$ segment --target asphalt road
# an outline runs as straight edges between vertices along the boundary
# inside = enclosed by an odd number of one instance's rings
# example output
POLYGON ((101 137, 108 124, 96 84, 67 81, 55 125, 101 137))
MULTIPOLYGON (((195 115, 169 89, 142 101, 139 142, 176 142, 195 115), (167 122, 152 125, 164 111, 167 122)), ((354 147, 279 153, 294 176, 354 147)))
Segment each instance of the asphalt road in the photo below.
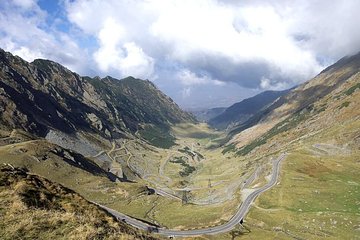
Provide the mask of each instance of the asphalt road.
POLYGON ((273 163, 272 175, 270 180, 267 184, 262 187, 257 189, 247 196, 247 197, 241 205, 236 213, 227 223, 220 225, 208 228, 197 229, 193 230, 173 230, 155 226, 145 222, 138 220, 126 215, 96 203, 95 204, 99 206, 105 210, 118 219, 127 223, 139 229, 149 231, 163 235, 168 236, 178 236, 185 237, 201 235, 209 234, 213 235, 230 231, 243 219, 251 207, 251 203, 255 200, 255 198, 272 187, 276 184, 278 179, 281 161, 285 158, 286 154, 281 154, 273 163))

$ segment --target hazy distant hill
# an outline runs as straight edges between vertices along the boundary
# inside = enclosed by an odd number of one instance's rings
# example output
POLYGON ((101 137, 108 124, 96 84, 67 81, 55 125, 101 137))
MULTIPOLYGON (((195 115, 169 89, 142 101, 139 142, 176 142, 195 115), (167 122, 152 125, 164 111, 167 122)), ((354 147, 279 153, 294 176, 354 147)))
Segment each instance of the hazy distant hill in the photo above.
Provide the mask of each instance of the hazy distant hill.
POLYGON ((193 110, 191 111, 198 121, 204 122, 208 122, 211 119, 221 114, 225 111, 226 108, 224 107, 219 107, 217 108, 206 109, 200 110, 193 110))
POLYGON ((214 117, 209 120, 209 124, 214 127, 220 129, 224 129, 229 126, 233 126, 244 122, 250 118, 255 114, 270 104, 279 97, 287 93, 289 91, 287 90, 283 91, 266 91, 259 94, 253 97, 245 99, 240 102, 234 104, 217 116, 214 117))

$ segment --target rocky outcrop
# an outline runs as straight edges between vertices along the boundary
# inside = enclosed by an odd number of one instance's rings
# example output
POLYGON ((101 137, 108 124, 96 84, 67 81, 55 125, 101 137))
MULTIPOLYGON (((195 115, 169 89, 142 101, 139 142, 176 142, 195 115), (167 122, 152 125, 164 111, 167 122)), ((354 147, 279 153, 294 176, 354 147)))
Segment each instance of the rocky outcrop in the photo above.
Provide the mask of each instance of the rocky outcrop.
POLYGON ((0 127, 10 129, 19 128, 39 136, 45 136, 51 128, 67 134, 73 134, 79 131, 83 131, 98 135, 107 139, 121 138, 126 133, 135 133, 142 124, 152 124, 158 127, 165 127, 175 123, 194 120, 191 115, 183 111, 168 97, 158 90, 154 84, 150 82, 130 77, 120 80, 111 77, 101 78, 82 77, 59 64, 51 61, 38 59, 29 64, 20 58, 0 49, 0 120, 0 127))

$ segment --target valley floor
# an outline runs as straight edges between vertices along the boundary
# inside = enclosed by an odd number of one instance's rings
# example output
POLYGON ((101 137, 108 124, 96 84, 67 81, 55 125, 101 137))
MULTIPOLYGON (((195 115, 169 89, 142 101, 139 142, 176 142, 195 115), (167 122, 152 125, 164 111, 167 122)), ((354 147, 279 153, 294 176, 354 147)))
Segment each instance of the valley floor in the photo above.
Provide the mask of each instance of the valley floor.
MULTIPOLYGON (((6 144, 0 147, 0 162, 22 167, 26 167, 35 173, 60 183, 76 191, 87 199, 101 204, 125 214, 171 229, 188 229, 210 227, 227 222, 235 213, 239 205, 251 189, 257 189, 268 181, 272 160, 278 156, 280 152, 265 153, 246 157, 236 156, 232 153, 222 153, 223 149, 215 147, 223 136, 204 125, 179 125, 172 129, 178 144, 169 149, 155 148, 138 140, 125 140, 117 142, 105 152, 113 161, 113 168, 117 167, 124 169, 124 163, 141 178, 135 182, 110 182, 103 173, 89 174, 90 169, 74 168, 54 153, 56 146, 43 140, 27 140, 6 144), (159 194, 151 194, 148 189, 154 189, 159 194)), ((360 239, 360 174, 359 149, 332 142, 332 135, 339 132, 356 133, 360 127, 356 122, 339 128, 335 127, 295 142, 287 146, 288 155, 281 168, 279 184, 257 198, 245 219, 244 224, 227 233, 214 236, 210 235, 199 239, 314 239, 360 239)))

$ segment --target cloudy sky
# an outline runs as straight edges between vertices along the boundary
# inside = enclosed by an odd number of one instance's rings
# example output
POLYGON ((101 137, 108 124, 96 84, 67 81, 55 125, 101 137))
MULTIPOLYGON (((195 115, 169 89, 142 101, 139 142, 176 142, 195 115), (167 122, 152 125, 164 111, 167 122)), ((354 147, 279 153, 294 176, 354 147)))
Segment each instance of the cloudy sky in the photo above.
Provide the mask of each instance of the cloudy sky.
POLYGON ((54 60, 83 75, 103 77, 109 75, 118 78, 132 76, 153 81, 156 85, 184 108, 227 106, 235 102, 265 90, 290 88, 314 76, 325 67, 344 56, 354 54, 360 51, 360 0, 232 0, 46 0, 0 0, 0 47, 24 58, 29 61, 39 58, 44 58, 54 60))

